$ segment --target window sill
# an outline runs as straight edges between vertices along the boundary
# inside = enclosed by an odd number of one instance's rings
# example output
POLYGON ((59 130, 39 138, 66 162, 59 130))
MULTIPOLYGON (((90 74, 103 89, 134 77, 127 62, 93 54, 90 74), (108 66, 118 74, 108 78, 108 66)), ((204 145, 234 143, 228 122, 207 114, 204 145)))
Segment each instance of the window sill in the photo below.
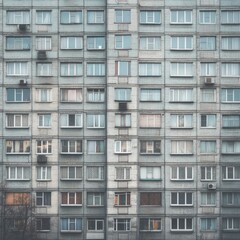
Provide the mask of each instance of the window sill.
POLYGON ((140 25, 161 25, 161 23, 155 23, 151 22, 147 23, 149 22, 144 23, 140 22, 140 25))
POLYGON ((149 155, 147 156, 151 155, 154 156, 158 156, 162 154, 163 153, 140 153, 140 155, 149 155))
POLYGON ((240 152, 236 152, 238 153, 220 153, 223 155, 240 155, 240 152))
POLYGON ((131 179, 114 179, 114 181, 119 182, 124 182, 131 181, 131 179))
POLYGON ((171 78, 193 78, 193 75, 170 75, 171 78))
POLYGON ((191 130, 194 128, 192 127, 172 127, 169 129, 178 130, 189 130, 187 129, 191 130))
POLYGON ((49 182, 53 180, 50 179, 45 179, 47 180, 43 179, 38 179, 35 181, 40 182, 49 182))
POLYGON ((18 104, 21 103, 19 104, 24 103, 30 103, 30 101, 6 101, 7 104, 18 104))
POLYGON ((53 127, 49 126, 45 126, 47 127, 38 127, 38 129, 51 129, 53 127))
POLYGON ((228 129, 239 129, 240 127, 240 126, 235 126, 237 127, 222 127, 222 128, 227 130, 228 129))
POLYGON ((226 208, 239 208, 240 207, 240 203, 239 205, 221 205, 221 207, 226 208))
POLYGON ((61 207, 82 207, 82 204, 61 204, 61 207))
POLYGON ((37 232, 46 233, 50 232, 50 230, 36 230, 37 232))
POLYGON ((29 129, 29 126, 25 127, 21 127, 17 126, 18 127, 5 127, 8 129, 29 129))
POLYGON ((8 181, 20 181, 22 182, 26 181, 30 181, 30 179, 5 179, 8 181))
POLYGON ((160 179, 140 179, 140 181, 162 181, 161 177, 160 179))
POLYGON ((223 229, 222 231, 226 233, 240 232, 240 229, 223 229))
POLYGON ((171 156, 192 156, 195 154, 191 153, 170 153, 171 156))
POLYGON ((84 179, 80 178, 82 179, 72 179, 60 178, 61 181, 82 181, 84 179))
POLYGON ((129 152, 116 152, 113 154, 120 155, 129 155, 133 153, 129 152))
POLYGON ((174 22, 170 22, 170 25, 192 25, 194 23, 182 23, 174 22))
POLYGON ((52 155, 52 153, 36 153, 37 157, 39 155, 52 155))
POLYGON ((32 153, 29 152, 23 153, 15 152, 17 153, 12 153, 6 152, 6 155, 28 155, 32 153))
POLYGON ((101 130, 106 128, 104 127, 87 127, 87 129, 92 130, 101 130))
POLYGON ((71 51, 79 50, 83 50, 83 48, 62 48, 59 50, 66 51, 71 50, 69 51, 73 50, 71 51))
POLYGON ((193 233, 194 232, 193 229, 189 230, 183 230, 177 229, 175 230, 171 229, 169 230, 173 233, 193 233))
POLYGON ((81 129, 84 127, 80 126, 63 126, 59 128, 63 129, 81 129))
POLYGON ((195 180, 193 179, 170 179, 171 181, 176 182, 192 182, 195 180))
POLYGON ((30 51, 32 49, 28 48, 30 49, 5 49, 6 52, 17 51, 30 51))
POLYGON ((172 51, 189 51, 189 52, 194 50, 192 49, 169 49, 172 51))
POLYGON ((104 153, 105 152, 98 153, 94 153, 96 152, 92 153, 93 152, 89 153, 89 152, 86 154, 91 155, 103 155, 104 153))
POLYGON ((114 207, 124 208, 133 206, 131 205, 114 205, 114 207))
POLYGON ((61 230, 61 233, 80 233, 83 231, 81 230, 61 230))
POLYGON ((87 179, 87 181, 93 182, 97 182, 95 181, 100 182, 100 181, 103 182, 106 180, 104 179, 87 179))
POLYGON ((141 232, 148 233, 156 233, 154 232, 158 233, 163 231, 161 230, 140 230, 142 229, 138 230, 141 232))
POLYGON ((104 205, 95 205, 97 206, 93 205, 87 205, 87 207, 97 208, 98 207, 104 207, 104 205))
POLYGON ((126 129, 127 128, 128 129, 132 127, 130 126, 115 126, 115 128, 120 129, 126 129))
POLYGON ((84 153, 80 152, 72 152, 74 153, 68 152, 61 152, 62 155, 81 155, 84 153))
POLYGON ((159 74, 161 75, 139 75, 139 77, 145 78, 148 77, 146 78, 152 77, 156 78, 157 77, 161 77, 163 75, 159 74))
POLYGON ((163 102, 160 100, 140 100, 140 102, 163 102))
POLYGON ((170 204, 170 206, 175 208, 176 206, 176 208, 179 207, 185 207, 190 208, 194 207, 192 203, 192 205, 188 205, 180 204, 178 205, 170 204))
POLYGON ((240 179, 224 179, 221 181, 225 182, 238 181, 240 181, 240 179))
POLYGON ((200 207, 207 208, 213 208, 214 207, 215 209, 216 205, 200 205, 200 207))
POLYGON ((179 103, 182 104, 180 103, 185 104, 191 104, 195 102, 193 101, 169 101, 169 103, 179 103))

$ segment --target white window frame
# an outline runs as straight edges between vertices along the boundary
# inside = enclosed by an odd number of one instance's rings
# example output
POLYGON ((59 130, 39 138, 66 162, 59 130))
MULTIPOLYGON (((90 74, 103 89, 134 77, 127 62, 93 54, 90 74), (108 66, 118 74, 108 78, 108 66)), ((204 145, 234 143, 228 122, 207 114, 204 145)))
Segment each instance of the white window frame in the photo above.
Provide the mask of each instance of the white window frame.
POLYGON ((94 77, 96 76, 97 77, 105 76, 105 63, 97 62, 99 63, 87 63, 87 76, 94 77))
POLYGON ((223 140, 225 141, 222 141, 222 152, 220 153, 225 154, 240 154, 240 141, 227 140, 223 140))
POLYGON ((199 24, 216 24, 216 11, 214 10, 200 10, 199 13, 199 24))
POLYGON ((131 152, 131 141, 127 140, 118 140, 120 141, 115 141, 115 142, 114 146, 115 144, 114 150, 115 148, 115 154, 130 154, 131 152))
POLYGON ((37 76, 52 76, 52 63, 37 63, 37 76))
POLYGON ((154 218, 150 217, 152 218, 140 218, 139 224, 140 232, 158 232, 162 231, 162 222, 161 218, 154 218), (143 220, 144 221, 145 221, 144 227, 145 226, 144 229, 141 228, 143 220), (145 224, 147 223, 147 227, 145 224))
POLYGON ((156 25, 154 24, 158 25, 161 24, 161 11, 159 10, 140 10, 140 24, 147 24, 156 25))
POLYGON ((87 23, 90 24, 104 24, 104 19, 105 15, 104 17, 105 14, 103 10, 88 10, 87 13, 87 23), (91 15, 93 16, 90 16, 91 15))
POLYGON ((88 88, 87 91, 87 102, 93 103, 97 103, 101 102, 100 103, 105 101, 105 93, 104 89, 100 88, 88 88))
POLYGON ((63 218, 61 218, 61 230, 59 231, 64 232, 71 232, 75 233, 82 232, 82 218, 70 217, 69 218, 65 217, 63 218), (63 229, 63 221, 67 220, 65 221, 67 221, 67 229, 63 229), (80 227, 78 230, 78 225, 78 223, 80 227), (79 220, 79 224, 78 222, 79 220))
POLYGON ((8 62, 6 63, 7 71, 6 75, 9 76, 27 76, 29 73, 28 64, 29 66, 28 62, 8 62))
POLYGON ((116 75, 119 76, 130 76, 131 72, 131 62, 129 61, 117 61, 115 62, 116 66, 116 75))
POLYGON ((82 15, 83 15, 82 11, 61 11, 60 14, 60 23, 63 24, 82 24, 82 15), (66 15, 67 18, 65 20, 63 16, 64 15, 66 15))
POLYGON ((52 140, 37 140, 36 142, 36 146, 37 150, 36 149, 36 154, 52 154, 52 140))
POLYGON ((147 51, 161 50, 161 37, 144 36, 140 36, 140 50, 147 51))
POLYGON ((14 140, 8 139, 10 140, 6 140, 6 154, 30 154, 31 149, 30 140, 14 140))
POLYGON ((104 36, 88 36, 87 39, 87 49, 90 50, 104 50, 105 48, 105 41, 106 41, 104 36))
POLYGON ((193 50, 193 36, 172 36, 171 39, 171 50, 181 50, 179 51, 185 50, 186 52, 186 50, 190 51, 193 50))
POLYGON ((37 88, 36 91, 36 102, 47 102, 45 103, 49 102, 52 102, 52 89, 48 88, 37 88))
POLYGON ((186 206, 190 207, 193 206, 193 193, 191 192, 171 192, 171 201, 170 205, 173 206, 177 206, 175 207, 181 206, 185 206, 186 208, 186 206), (176 204, 175 201, 174 202, 175 199, 173 198, 176 198, 176 204), (183 198, 183 201, 180 199, 183 198), (189 201, 191 202, 188 202, 189 201))
POLYGON ((114 218, 114 227, 113 231, 119 231, 123 232, 130 231, 131 229, 131 219, 129 218, 114 218), (123 229, 121 229, 122 227, 120 229, 120 224, 123 225, 123 229))
POLYGON ((82 128, 83 126, 83 114, 81 113, 61 113, 60 116, 61 128, 82 128), (73 122, 74 120, 74 124, 73 122))
POLYGON ((48 25, 52 23, 52 11, 50 10, 37 10, 36 13, 36 24, 40 25, 41 24, 48 25))
POLYGON ((119 206, 123 207, 130 206, 131 204, 131 193, 129 192, 115 192, 114 195, 114 206, 119 206))
POLYGON ((83 64, 80 62, 75 62, 75 63, 73 62, 69 63, 63 62, 61 63, 60 64, 60 73, 62 77, 71 77, 82 76, 83 74, 83 64))
POLYGON ((158 88, 153 89, 145 88, 141 88, 140 91, 140 101, 149 102, 160 102, 161 100, 161 89, 156 89, 158 88))
POLYGON ((83 152, 83 141, 81 140, 61 140, 61 154, 82 154, 83 152), (65 149, 66 148, 68 149, 65 149))
POLYGON ((161 114, 140 114, 140 128, 161 128, 161 123, 162 121, 161 116, 162 118, 161 114))
POLYGON ((222 205, 225 206, 235 206, 239 207, 240 205, 240 192, 222 192, 222 205))
POLYGON ((52 118, 51 114, 47 113, 43 113, 45 114, 38 114, 38 128, 51 128, 52 122, 52 118))
POLYGON ((161 65, 161 63, 139 63, 139 76, 146 77, 157 77, 161 76, 162 72, 161 65))
POLYGON ((83 193, 81 192, 61 192, 61 206, 82 206, 83 200, 83 193), (66 195, 66 203, 63 203, 62 198, 63 198, 63 194, 66 195), (80 196, 79 201, 80 199, 80 203, 77 203, 78 196, 77 195, 78 195, 80 196), (73 198, 74 202, 75 203, 70 203, 70 202, 73 198))
POLYGON ((214 62, 203 62, 199 63, 201 64, 201 76, 216 76, 216 63, 214 62))
POLYGON ((104 140, 87 140, 87 154, 91 155, 92 154, 104 154, 105 150, 105 144, 104 140), (92 151, 92 148, 90 151, 90 145, 91 143, 94 151, 92 151))
POLYGON ((226 103, 239 103, 240 101, 240 88, 222 88, 221 91, 221 102, 226 103))
POLYGON ((201 166, 200 170, 201 172, 201 181, 215 181, 216 179, 216 167, 214 166, 201 166))
POLYGON ((125 102, 126 101, 131 101, 131 97, 132 89, 130 88, 115 88, 115 101, 125 102))
POLYGON ((118 113, 116 114, 115 115, 115 127, 118 128, 127 128, 131 127, 131 115, 130 113, 122 114, 118 113))
POLYGON ((171 175, 170 177, 171 181, 193 181, 193 167, 185 166, 181 166, 179 167, 177 166, 173 167, 171 167, 171 175), (182 176, 180 175, 183 174, 182 176), (174 176, 175 175, 177 176, 174 176))
POLYGON ((201 114, 200 117, 200 125, 201 123, 200 127, 203 128, 216 128, 216 122, 217 118, 216 114, 201 114))
POLYGON ((105 179, 104 176, 104 166, 87 166, 87 180, 90 181, 103 181, 105 179))
POLYGON ((30 50, 31 42, 31 37, 27 36, 28 37, 12 36, 7 36, 6 39, 6 50, 15 50, 13 51, 20 50, 30 50))
POLYGON ((173 231, 177 232, 177 231, 181 232, 185 231, 183 232, 193 231, 193 218, 185 217, 177 218, 177 217, 175 218, 171 218, 171 227, 170 231, 175 232, 173 231), (176 224, 177 224, 176 228, 173 229, 173 220, 176 220, 176 224), (188 224, 187 221, 190 221, 191 219, 191 228, 188 228, 187 225, 188 224), (183 223, 184 227, 185 228, 180 228, 180 227, 183 223), (181 221, 182 223, 179 222, 181 221))
POLYGON ((7 179, 5 180, 22 181, 29 181, 30 179, 30 167, 22 166, 7 166, 6 171, 7 169, 7 179))
POLYGON ((83 176, 83 170, 82 166, 60 166, 60 180, 73 181, 77 181, 82 180, 83 176), (71 177, 71 174, 73 174, 73 177, 71 177), (66 174, 66 177, 63 176, 66 174), (65 170, 65 174, 64 172, 65 170))
POLYGON ((31 15, 29 10, 18 10, 20 11, 12 10, 7 10, 6 13, 6 24, 30 24, 30 15, 31 15))
POLYGON ((240 77, 240 62, 236 62, 238 63, 222 63, 221 66, 221 76, 224 77, 240 77))
POLYGON ((64 50, 78 50, 83 48, 83 37, 79 36, 63 36, 60 38, 61 44, 61 49, 64 50))
POLYGON ((87 219, 87 231, 90 232, 103 232, 104 230, 104 219, 97 219, 93 218, 95 219, 87 219), (90 228, 90 221, 93 222, 94 228, 95 229, 90 228))
POLYGON ((240 10, 222 10, 221 13, 221 24, 240 24, 240 10))
POLYGON ((171 121, 171 128, 174 129, 174 128, 178 129, 182 128, 189 129, 193 128, 193 115, 191 114, 172 114, 170 115, 171 121))
POLYGON ((125 181, 131 180, 131 168, 129 167, 117 167, 115 168, 116 174, 115 180, 122 181, 126 180, 125 181))
POLYGON ((36 194, 36 205, 37 207, 46 206, 51 206, 51 196, 51 192, 41 192, 37 191, 36 194), (41 201, 41 204, 38 204, 38 200, 41 201), (50 202, 48 202, 49 200, 50 202))
POLYGON ((149 155, 154 154, 158 155, 161 154, 161 140, 141 140, 140 143, 140 154, 144 155, 151 154, 149 155))
POLYGON ((35 180, 40 181, 51 181, 51 167, 47 166, 38 166, 36 167, 37 175, 37 179, 35 180))
POLYGON ((141 166, 140 169, 140 180, 149 181, 160 181, 161 179, 161 167, 153 166, 141 166))
POLYGON ((171 140, 171 155, 192 155, 193 153, 193 141, 191 140, 171 140))
POLYGON ((124 24, 128 23, 127 24, 131 23, 131 10, 129 9, 115 9, 115 23, 120 24, 124 24))
POLYGON ((60 90, 61 96, 60 101, 62 102, 71 103, 76 102, 80 102, 78 103, 82 102, 83 98, 82 88, 61 88, 60 90))
POLYGON ((225 181, 239 181, 240 179, 240 166, 223 166, 222 169, 222 180, 225 181))
POLYGON ((131 35, 127 34, 129 35, 124 34, 126 35, 115 35, 115 49, 120 49, 118 50, 125 49, 131 49, 131 35))
POLYGON ((171 10, 171 17, 170 24, 192 24, 192 10, 171 10), (176 16, 173 15, 175 14, 176 16), (190 14, 189 16, 187 15, 190 14))
POLYGON ((209 218, 200 218, 200 231, 205 231, 203 232, 207 231, 208 232, 212 231, 216 231, 216 229, 217 225, 216 227, 217 221, 216 221, 217 219, 215 218, 211 218, 207 217, 209 218))
POLYGON ((30 102, 30 88, 6 88, 6 98, 7 96, 6 102, 20 102, 18 103, 30 102))
POLYGON ((46 36, 42 36, 40 37, 36 37, 36 50, 43 50, 47 51, 52 50, 52 38, 48 36, 44 37, 46 36))
POLYGON ((235 232, 240 230, 240 218, 238 217, 229 217, 225 218, 225 216, 222 220, 223 231, 228 231, 233 232, 231 231, 235 232))
POLYGON ((170 73, 170 77, 193 77, 193 64, 192 62, 186 63, 188 62, 183 63, 185 62, 172 62, 171 65, 170 73))
POLYGON ((202 88, 201 91, 201 102, 206 102, 204 103, 211 102, 216 102, 216 90, 215 88, 211 89, 213 88, 202 88))
POLYGON ((102 192, 87 192, 87 207, 103 207, 104 205, 104 193, 102 192), (90 197, 91 199, 91 204, 89 201, 90 197))
POLYGON ((203 51, 212 51, 216 50, 216 37, 214 36, 200 36, 199 41, 199 49, 203 51))
POLYGON ((87 128, 92 129, 101 129, 105 128, 105 114, 93 114, 89 113, 88 115, 87 113, 87 128))
POLYGON ((240 37, 238 36, 222 36, 221 39, 221 50, 226 51, 239 51, 240 49, 240 37))
POLYGON ((201 204, 200 206, 208 207, 209 206, 216 206, 216 192, 211 192, 207 191, 209 192, 201 192, 201 204))
POLYGON ((212 154, 216 154, 217 152, 217 145, 216 140, 200 140, 200 154, 208 154, 206 155, 212 154))
POLYGON ((235 115, 222 115, 222 128, 240 128, 240 115, 237 115, 233 114, 235 115))
POLYGON ((28 114, 14 113, 8 113, 10 114, 6 114, 6 128, 29 128, 29 116, 28 114))

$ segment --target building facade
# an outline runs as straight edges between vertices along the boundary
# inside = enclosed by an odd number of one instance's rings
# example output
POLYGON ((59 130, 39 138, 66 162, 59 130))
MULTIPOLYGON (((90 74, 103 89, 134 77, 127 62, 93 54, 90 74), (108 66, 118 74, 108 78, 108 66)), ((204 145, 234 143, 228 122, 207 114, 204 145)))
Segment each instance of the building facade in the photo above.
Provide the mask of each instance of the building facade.
POLYGON ((0 165, 1 187, 1 239, 17 239, 13 236, 23 231, 22 226, 23 217, 7 213, 9 208, 30 204, 36 233, 35 239, 62 240, 88 239, 93 240, 154 240, 158 239, 171 240, 238 240, 240 232, 240 31, 240 2, 236 0, 45 0, 0 0, 0 46, 0 89, 0 116, 1 152, 0 165))

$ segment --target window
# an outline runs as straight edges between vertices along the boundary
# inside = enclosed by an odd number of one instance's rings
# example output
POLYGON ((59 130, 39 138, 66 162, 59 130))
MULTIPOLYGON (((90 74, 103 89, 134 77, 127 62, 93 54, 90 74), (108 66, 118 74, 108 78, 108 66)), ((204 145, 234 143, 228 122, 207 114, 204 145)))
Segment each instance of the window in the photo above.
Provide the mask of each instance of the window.
POLYGON ((115 217, 114 222, 114 231, 129 231, 131 230, 130 219, 117 218, 117 220, 115 217))
POLYGON ((96 11, 91 10, 87 11, 87 23, 90 24, 103 24, 104 22, 104 11, 96 11))
POLYGON ((105 147, 104 140, 88 140, 87 143, 87 153, 90 154, 104 154, 105 150, 105 147))
POLYGON ((79 114, 81 113, 77 114, 61 114, 60 117, 61 124, 61 128, 82 128, 83 126, 83 114, 79 114))
POLYGON ((200 114, 201 126, 203 128, 216 128, 216 115, 214 114, 202 114, 201 116, 200 114))
POLYGON ((139 76, 161 76, 161 63, 139 63, 139 76))
POLYGON ((193 154, 193 141, 189 140, 172 140, 171 143, 171 154, 186 154, 184 155, 189 154, 193 154))
POLYGON ((210 140, 201 140, 200 143, 200 154, 215 154, 216 152, 216 141, 210 140))
POLYGON ((214 89, 209 89, 205 88, 207 89, 201 89, 201 101, 204 102, 216 102, 216 90, 214 89))
POLYGON ((30 167, 7 167, 7 180, 30 180, 30 167))
POLYGON ((144 140, 140 141, 140 154, 160 154, 161 152, 161 141, 142 141, 144 140))
POLYGON ((36 89, 36 101, 39 102, 51 102, 52 100, 52 89, 44 88, 42 89, 36 89))
POLYGON ((124 128, 131 127, 131 114, 115 114, 115 127, 124 128))
POLYGON ((222 118, 222 127, 225 128, 239 128, 240 126, 240 115, 223 115, 222 118))
POLYGON ((171 218, 171 231, 193 231, 193 219, 191 218, 171 218))
POLYGON ((28 114, 6 114, 6 127, 9 128, 27 128, 29 127, 28 118, 28 114))
POLYGON ((130 49, 131 47, 131 35, 116 35, 115 38, 115 49, 130 49))
POLYGON ((192 10, 171 10, 171 21, 170 19, 171 24, 192 24, 192 10))
POLYGON ((191 36, 173 36, 175 37, 171 37, 171 49, 174 50, 193 50, 193 37, 191 36))
POLYGON ((210 51, 212 50, 216 50, 216 37, 208 36, 200 36, 200 45, 199 43, 200 47, 200 50, 210 51))
POLYGON ((115 101, 131 101, 131 88, 115 88, 115 101))
POLYGON ((240 102, 240 88, 229 88, 227 89, 221 89, 221 101, 226 103, 230 102, 228 103, 236 102, 240 102))
POLYGON ((161 101, 161 89, 145 89, 141 88, 140 91, 140 101, 161 101))
POLYGON ((240 180, 240 166, 223 166, 222 168, 223 180, 240 180))
POLYGON ((36 50, 51 50, 52 46, 51 45, 52 40, 51 37, 36 37, 36 50))
POLYGON ((171 128, 190 128, 194 127, 192 125, 193 115, 191 114, 171 114, 171 128))
POLYGON ((37 167, 37 180, 40 181, 50 181, 51 179, 51 167, 43 166, 41 167, 37 167))
POLYGON ((82 219, 80 218, 61 218, 61 232, 81 232, 82 230, 82 219))
POLYGON ((78 88, 73 88, 69 89, 65 88, 66 89, 61 88, 63 89, 60 89, 61 95, 61 102, 82 102, 82 89, 78 88))
POLYGON ((60 14, 60 18, 61 24, 81 24, 82 22, 82 11, 61 11, 60 14))
POLYGON ((19 216, 15 216, 13 217, 9 217, 5 218, 5 226, 7 226, 8 232, 19 232, 17 233, 24 231, 24 226, 26 225, 27 221, 27 219, 22 218, 24 217, 19 216))
POLYGON ((37 76, 52 76, 52 63, 37 63, 37 76))
POLYGON ((223 230, 228 231, 239 231, 240 229, 240 218, 238 217, 233 217, 235 218, 230 217, 228 218, 223 218, 222 221, 223 226, 223 230))
POLYGON ((216 193, 214 192, 201 192, 201 205, 204 206, 215 206, 216 204, 216 193))
POLYGON ((183 89, 171 88, 170 91, 170 102, 193 102, 193 89, 183 89))
POLYGON ((88 102, 95 103, 104 102, 105 98, 105 93, 104 89, 87 89, 87 100, 88 102))
POLYGON ((240 154, 240 141, 222 141, 222 153, 225 154, 240 154))
POLYGON ((225 206, 240 206, 240 192, 223 192, 222 195, 222 205, 225 206))
POLYGON ((149 231, 153 232, 157 231, 161 231, 161 218, 140 218, 140 231, 149 231))
POLYGON ((150 166, 148 167, 140 167, 140 180, 161 180, 161 168, 159 167, 154 167, 150 166))
POLYGON ((222 63, 222 77, 239 77, 240 75, 240 63, 222 63))
POLYGON ((7 206, 12 205, 29 205, 30 203, 30 199, 31 201, 30 196, 31 198, 30 193, 24 192, 8 192, 6 193, 5 202, 7 206))
POLYGON ((121 24, 124 23, 131 23, 131 12, 130 10, 116 9, 115 12, 115 23, 121 24))
POLYGON ((193 75, 193 63, 171 63, 171 67, 170 72, 171 77, 192 77, 193 75))
POLYGON ((82 168, 81 166, 75 167, 77 166, 61 166, 60 168, 60 172, 61 180, 81 180, 82 178, 82 168))
POLYGON ((129 76, 131 73, 131 62, 129 61, 116 61, 115 64, 115 75, 120 76, 129 76))
POLYGON ((104 204, 104 197, 103 193, 89 192, 87 194, 87 205, 91 207, 94 207, 92 206, 96 207, 103 206, 104 204))
POLYGON ((51 206, 51 192, 36 192, 36 206, 51 206))
POLYGON ((61 140, 61 153, 64 154, 82 154, 82 140, 61 140))
POLYGON ((161 37, 142 37, 144 36, 140 37, 140 50, 160 50, 161 48, 161 37))
POLYGON ((114 205, 117 206, 130 206, 130 201, 131 203, 130 197, 131 199, 131 193, 129 192, 115 192, 114 201, 114 205))
POLYGON ((115 153, 118 154, 127 154, 131 153, 131 141, 126 141, 122 140, 124 141, 115 141, 115 153))
POLYGON ((200 11, 199 14, 199 23, 202 24, 215 24, 216 22, 216 11, 211 11, 207 10, 209 11, 200 11))
POLYGON ((29 154, 30 152, 30 141, 28 140, 7 140, 6 143, 6 153, 9 154, 29 154))
POLYGON ((210 166, 202 166, 201 169, 201 181, 211 181, 216 180, 216 167, 210 166))
POLYGON ((240 37, 235 37, 236 36, 232 37, 223 37, 221 38, 221 42, 222 50, 240 50, 240 37))
POLYGON ((181 167, 171 167, 171 180, 176 180, 180 181, 193 180, 193 168, 191 167, 187 167, 183 166, 181 167))
POLYGON ((87 114, 87 128, 105 128, 105 115, 103 114, 87 114))
POLYGON ((216 63, 201 63, 201 76, 216 76, 216 63))
POLYGON ((143 206, 147 205, 156 206, 161 206, 162 202, 162 196, 161 192, 140 192, 140 205, 143 206))
POLYGON ((30 24, 30 11, 7 11, 7 24, 30 24))
POLYGON ((30 89, 28 88, 8 88, 6 89, 7 93, 7 102, 29 102, 30 100, 30 89))
POLYGON ((103 231, 104 229, 104 219, 88 219, 87 222, 87 230, 90 231, 103 231))
POLYGON ((38 127, 43 128, 50 128, 51 126, 51 114, 38 114, 38 127))
POLYGON ((87 76, 105 76, 105 63, 87 63, 87 76))
POLYGON ((26 62, 8 62, 6 63, 7 69, 7 76, 24 76, 28 75, 28 63, 26 62))
POLYGON ((61 49, 64 50, 71 50, 82 49, 83 47, 83 38, 81 37, 69 36, 67 37, 61 37, 61 49))
POLYGON ((102 166, 87 166, 87 180, 91 180, 95 181, 104 180, 104 167, 102 166))
POLYGON ((36 24, 51 24, 51 16, 52 12, 50 11, 36 11, 36 24))
POLYGON ((193 206, 193 193, 191 192, 171 192, 171 206, 193 206))
POLYGON ((159 114, 140 114, 140 127, 143 128, 160 128, 161 126, 161 115, 159 114))
POLYGON ((36 230, 39 231, 50 231, 50 218, 36 218, 36 230))
POLYGON ((77 205, 82 205, 82 192, 62 192, 61 195, 61 203, 62 207, 64 205, 68 205, 72 206, 77 205))
POLYGON ((240 11, 238 10, 223 10, 225 11, 221 11, 221 23, 224 24, 240 24, 240 11))
POLYGON ((50 140, 37 140, 37 154, 51 154, 52 152, 52 141, 50 140))
POLYGON ((128 167, 116 167, 116 180, 130 180, 130 169, 132 168, 128 167))
POLYGON ((87 37, 87 49, 90 50, 104 50, 105 48, 105 37, 101 36, 90 36, 92 37, 87 37))
POLYGON ((81 76, 83 74, 82 63, 61 63, 60 66, 61 72, 61 76, 81 76))
POLYGON ((161 22, 161 11, 155 11, 145 10, 141 10, 140 13, 140 24, 160 24, 161 22))
POLYGON ((6 50, 30 50, 30 37, 6 37, 6 50))
POLYGON ((216 229, 216 218, 202 218, 200 219, 201 223, 200 230, 203 231, 215 231, 216 229))

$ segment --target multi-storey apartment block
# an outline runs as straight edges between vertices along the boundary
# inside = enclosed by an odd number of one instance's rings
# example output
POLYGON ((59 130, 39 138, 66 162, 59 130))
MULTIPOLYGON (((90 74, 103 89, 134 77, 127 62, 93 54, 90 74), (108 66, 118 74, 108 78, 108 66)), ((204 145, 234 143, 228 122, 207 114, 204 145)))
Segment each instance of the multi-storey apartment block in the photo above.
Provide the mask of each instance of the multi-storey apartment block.
POLYGON ((240 236, 240 57, 240 0, 34 0, 0 0, 0 142, 1 156, 0 160, 1 204, 0 239, 95 240, 239 240, 240 236), (19 214, 23 208, 26 214, 19 214))

